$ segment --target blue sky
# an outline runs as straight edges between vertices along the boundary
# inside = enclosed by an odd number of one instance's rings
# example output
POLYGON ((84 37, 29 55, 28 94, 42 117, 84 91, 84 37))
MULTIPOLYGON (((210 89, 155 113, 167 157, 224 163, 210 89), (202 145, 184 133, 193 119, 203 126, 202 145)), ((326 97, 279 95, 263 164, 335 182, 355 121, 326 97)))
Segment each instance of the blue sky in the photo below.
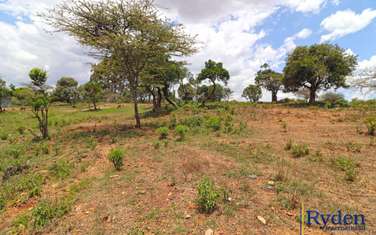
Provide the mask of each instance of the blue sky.
MULTIPOLYGON (((189 63, 189 69, 197 75, 206 60, 211 59, 222 61, 231 74, 229 86, 234 92, 232 99, 240 99, 242 91, 246 86, 254 82, 254 75, 263 63, 268 62, 274 68, 282 70, 286 56, 297 46, 322 42, 335 43, 357 55, 359 59, 359 69, 376 69, 376 43, 374 43, 376 35, 376 0, 227 0, 156 0, 157 5, 161 7, 161 12, 173 20, 184 24, 188 33, 197 36, 198 53, 184 59, 189 63)), ((20 85, 28 82, 27 73, 33 67, 41 67, 47 69, 49 73, 48 82, 52 85, 62 76, 71 76, 75 78, 81 83, 88 81, 90 77, 90 63, 97 62, 88 56, 85 49, 72 38, 65 34, 52 34, 46 33, 46 29, 51 29, 41 21, 37 14, 53 7, 59 0, 0 0, 0 55, 2 59, 0 66, 0 76, 9 83, 20 85)), ((356 91, 341 91, 350 99, 362 95, 356 91)), ((264 100, 270 99, 270 93, 264 92, 264 100)), ((288 96, 281 93, 280 98, 288 96)))

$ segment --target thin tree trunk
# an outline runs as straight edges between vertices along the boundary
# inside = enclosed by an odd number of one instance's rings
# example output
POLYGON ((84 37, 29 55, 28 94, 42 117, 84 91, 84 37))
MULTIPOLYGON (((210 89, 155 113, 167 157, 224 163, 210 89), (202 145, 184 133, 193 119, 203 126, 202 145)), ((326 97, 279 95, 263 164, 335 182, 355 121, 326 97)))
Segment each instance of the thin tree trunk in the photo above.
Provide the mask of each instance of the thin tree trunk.
POLYGON ((272 103, 277 103, 278 102, 277 93, 278 92, 272 92, 272 103))
POLYGON ((168 87, 164 87, 163 90, 164 95, 166 100, 172 105, 176 108, 178 106, 169 98, 168 91, 168 87))
POLYGON ((314 104, 316 101, 316 89, 310 89, 310 97, 309 102, 310 104, 314 104))
POLYGON ((139 111, 138 104, 138 95, 137 88, 138 88, 137 84, 134 84, 132 90, 133 88, 133 96, 134 108, 134 112, 136 124, 136 128, 141 128, 141 123, 139 111))

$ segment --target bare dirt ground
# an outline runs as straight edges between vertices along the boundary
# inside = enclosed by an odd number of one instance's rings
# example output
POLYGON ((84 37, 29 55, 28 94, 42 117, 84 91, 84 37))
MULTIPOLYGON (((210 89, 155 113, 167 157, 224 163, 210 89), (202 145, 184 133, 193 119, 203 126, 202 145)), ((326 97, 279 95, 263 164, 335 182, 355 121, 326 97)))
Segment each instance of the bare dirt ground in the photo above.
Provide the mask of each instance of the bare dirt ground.
MULTIPOLYGON (((238 128, 239 123, 246 123, 246 129, 234 134, 206 131, 190 132, 184 141, 177 141, 172 130, 167 141, 159 141, 154 127, 164 123, 169 124, 172 115, 144 119, 144 126, 140 131, 129 127, 133 124, 132 118, 117 119, 116 126, 108 119, 94 124, 90 122, 77 124, 67 128, 70 134, 89 135, 98 142, 93 151, 85 157, 88 167, 82 172, 75 174, 70 184, 90 180, 90 185, 80 192, 70 212, 52 223, 43 230, 43 234, 204 234, 209 227, 217 234, 298 234, 300 206, 303 202, 305 207, 327 212, 341 210, 351 212, 359 212, 366 216, 367 230, 364 234, 376 234, 376 144, 371 137, 366 135, 363 120, 369 113, 363 111, 348 109, 342 110, 330 110, 315 108, 297 108, 282 106, 251 106, 237 105, 233 111, 234 128, 238 128), (196 185, 205 176, 211 177, 219 189, 226 192, 226 198, 222 197, 216 210, 211 214, 200 214, 195 202, 197 195, 196 185), (116 172, 107 158, 109 151, 115 147, 125 148, 126 153, 123 169, 116 172), (346 179, 346 173, 336 165, 337 159, 349 159, 355 163, 355 177, 351 180, 346 179), (306 156, 295 158, 285 145, 289 142, 308 145, 309 152, 306 156), (264 225, 257 217, 261 216, 267 221, 264 225), (111 133, 117 133, 114 141, 111 133)), ((54 188, 44 185, 44 192, 49 195, 57 195, 70 185, 62 183, 54 188)), ((181 109, 174 114, 179 121, 194 115, 193 111, 181 109)), ((305 228, 306 234, 327 234, 315 226, 305 228)), ((206 110, 196 115, 228 115, 227 111, 219 113, 215 110, 206 110)), ((20 212, 9 211, 10 215, 20 212)))

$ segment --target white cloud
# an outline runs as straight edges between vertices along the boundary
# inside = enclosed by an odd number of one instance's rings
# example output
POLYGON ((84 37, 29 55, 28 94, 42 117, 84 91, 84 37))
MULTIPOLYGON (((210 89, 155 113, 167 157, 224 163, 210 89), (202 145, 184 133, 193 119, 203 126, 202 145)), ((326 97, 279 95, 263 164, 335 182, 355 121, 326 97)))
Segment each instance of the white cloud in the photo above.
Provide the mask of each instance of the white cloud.
MULTIPOLYGON (((279 48, 274 48, 266 44, 261 44, 260 40, 266 36, 266 32, 257 28, 264 20, 274 14, 279 8, 286 7, 297 12, 316 12, 329 2, 336 3, 332 0, 223 0, 219 1, 215 0, 155 0, 164 14, 186 25, 187 31, 193 35, 198 35, 198 44, 200 51, 191 57, 186 58, 190 65, 190 69, 195 73, 199 72, 206 60, 211 59, 222 61, 231 74, 230 88, 235 91, 234 98, 239 98, 244 87, 253 81, 254 74, 262 63, 267 62, 276 67, 283 63, 284 56, 295 47, 294 40, 306 38, 312 33, 309 29, 305 29, 285 40, 284 44, 279 48)), ((50 76, 49 82, 53 83, 61 76, 65 75, 75 77, 82 82, 89 79, 90 67, 88 63, 94 60, 87 56, 84 49, 77 44, 73 39, 64 34, 58 34, 50 35, 43 30, 47 27, 38 20, 37 13, 53 6, 59 0, 8 0, 4 2, 0 0, 0 12, 7 12, 17 18, 17 24, 8 24, 0 21, 0 56, 5 59, 0 65, 0 73, 4 75, 6 80, 13 83, 20 84, 28 81, 27 73, 31 67, 38 66, 48 68, 50 76), (25 17, 31 19, 25 21, 25 17)))
POLYGON ((339 11, 331 15, 325 19, 321 23, 321 27, 322 27, 329 32, 321 37, 321 42, 330 41, 337 39, 349 34, 357 32, 363 29, 369 25, 376 16, 376 10, 369 9, 365 9, 362 13, 358 14, 351 10, 339 11))

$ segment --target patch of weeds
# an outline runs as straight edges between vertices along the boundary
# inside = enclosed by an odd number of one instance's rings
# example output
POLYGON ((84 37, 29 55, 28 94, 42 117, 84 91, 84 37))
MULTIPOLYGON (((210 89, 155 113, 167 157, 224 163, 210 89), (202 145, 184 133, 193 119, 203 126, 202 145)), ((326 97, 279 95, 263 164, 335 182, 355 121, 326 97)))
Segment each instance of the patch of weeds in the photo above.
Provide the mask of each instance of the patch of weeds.
POLYGON ((284 121, 281 122, 281 126, 283 130, 283 132, 285 132, 286 134, 287 130, 287 123, 284 121))
POLYGON ((290 180, 292 181, 280 182, 276 184, 276 189, 277 193, 297 193, 298 196, 305 196, 311 194, 312 194, 313 190, 312 186, 300 180, 290 180))
POLYGON ((217 206, 217 202, 220 196, 220 194, 218 190, 215 186, 213 181, 207 177, 204 177, 199 183, 197 187, 198 195, 196 202, 198 204, 199 210, 200 212, 205 213, 209 213, 213 212, 216 208, 217 206))
POLYGON ((208 117, 206 121, 206 124, 207 128, 211 129, 213 131, 219 131, 221 128, 221 119, 218 117, 214 116, 212 117, 208 117))
POLYGON ((23 232, 29 227, 29 223, 31 219, 31 216, 28 214, 22 214, 18 216, 17 216, 13 222, 12 223, 12 230, 11 228, 12 233, 17 234, 24 234, 23 232))
POLYGON ((9 135, 6 133, 1 132, 0 135, 0 139, 4 141, 6 141, 7 140, 9 135))
POLYGON ((0 195, 0 212, 1 212, 5 209, 6 203, 5 199, 0 195))
POLYGON ((299 207, 300 205, 300 199, 298 195, 294 192, 295 193, 284 194, 280 194, 277 196, 277 200, 283 208, 287 209, 288 210, 293 210, 299 207))
POLYGON ((293 145, 293 141, 291 139, 289 140, 288 141, 285 145, 284 150, 289 151, 291 150, 293 145))
POLYGON ((154 149, 157 149, 155 150, 160 149, 161 145, 161 142, 159 141, 155 141, 153 145, 154 149))
POLYGON ((18 159, 25 151, 24 146, 22 145, 11 145, 5 152, 7 155, 15 159, 18 159))
POLYGON ((90 149, 90 150, 94 150, 95 149, 97 145, 97 140, 93 137, 89 137, 91 138, 86 139, 86 147, 90 149))
POLYGON ((345 179, 352 182, 355 181, 358 171, 357 173, 357 168, 359 165, 353 160, 349 158, 343 156, 336 158, 334 161, 334 165, 341 170, 345 172, 345 179))
POLYGON ((256 163, 269 163, 277 158, 276 157, 272 152, 271 149, 267 146, 261 146, 259 147, 258 147, 254 150, 251 153, 251 159, 256 163))
POLYGON ((171 129, 175 129, 177 125, 177 119, 175 114, 172 114, 170 117, 169 124, 169 128, 171 129))
POLYGON ((323 162, 323 156, 322 154, 318 149, 314 154, 310 155, 309 160, 313 162, 323 162))
POLYGON ((47 142, 44 142, 40 143, 38 146, 37 144, 36 151, 36 155, 39 156, 44 155, 48 155, 50 152, 49 146, 47 142))
POLYGON ((178 125, 177 127, 176 125, 175 132, 178 137, 178 141, 183 141, 185 139, 187 132, 188 134, 189 128, 187 126, 183 125, 178 125))
POLYGON ((358 143, 356 143, 350 142, 346 144, 347 151, 355 153, 360 153, 362 148, 362 145, 358 143))
POLYGON ((306 144, 293 144, 291 150, 292 156, 295 158, 299 158, 309 155, 310 150, 309 149, 308 145, 306 144))
POLYGON ((132 227, 127 234, 130 235, 142 235, 146 234, 141 230, 143 229, 136 227, 132 227))
POLYGON ((49 168, 50 173, 55 177, 61 180, 66 179, 69 175, 70 177, 72 167, 74 167, 70 163, 64 160, 60 160, 55 163, 49 168))
POLYGON ((289 166, 288 166, 286 161, 282 160, 281 160, 277 163, 277 167, 275 175, 273 176, 273 180, 277 182, 284 182, 288 181, 289 177, 289 166))
POLYGON ((183 120, 182 123, 182 124, 187 126, 191 128, 197 128, 202 127, 204 123, 204 119, 203 117, 198 115, 194 115, 194 116, 189 117, 183 120))
POLYGON ((53 220, 61 217, 70 211, 71 207, 73 203, 73 200, 66 198, 68 199, 63 199, 59 201, 54 202, 48 201, 43 201, 39 202, 37 206, 32 210, 32 223, 34 228, 38 230, 43 228, 47 225, 53 220))
POLYGON ((226 115, 225 119, 224 117, 223 132, 227 134, 232 134, 235 130, 233 122, 233 117, 230 115, 226 115))
POLYGON ((147 214, 146 212, 145 219, 150 220, 155 220, 159 218, 160 216, 160 209, 156 208, 153 209, 151 209, 147 214))
POLYGON ((115 169, 117 170, 121 170, 121 168, 123 165, 123 160, 125 153, 123 149, 119 148, 114 148, 116 149, 112 149, 110 153, 108 158, 113 164, 115 169))
POLYGON ((21 135, 24 135, 26 130, 26 128, 22 126, 17 128, 17 132, 21 135))
POLYGON ((376 132, 376 117, 370 117, 365 120, 365 124, 367 128, 368 132, 368 135, 375 136, 376 132))
POLYGON ((157 132, 159 136, 160 141, 161 140, 163 140, 168 138, 169 130, 167 127, 161 127, 157 129, 157 132))

